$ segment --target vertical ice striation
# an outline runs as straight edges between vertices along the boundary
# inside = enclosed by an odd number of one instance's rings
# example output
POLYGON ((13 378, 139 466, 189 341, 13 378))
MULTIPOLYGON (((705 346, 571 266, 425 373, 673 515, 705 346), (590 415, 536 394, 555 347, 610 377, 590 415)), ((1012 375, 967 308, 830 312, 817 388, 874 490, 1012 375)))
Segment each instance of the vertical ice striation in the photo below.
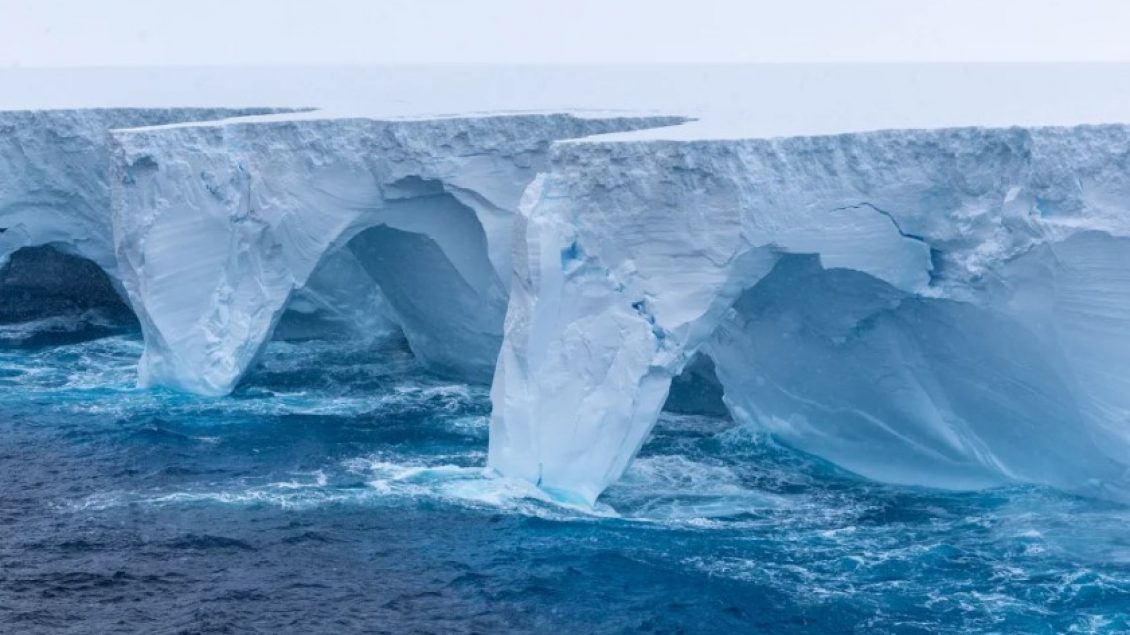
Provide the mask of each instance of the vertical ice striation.
POLYGON ((416 356, 437 371, 489 382, 501 338, 510 277, 510 248, 513 220, 521 193, 544 163, 549 144, 558 139, 677 123, 675 118, 585 118, 566 115, 516 115, 397 121, 307 118, 160 127, 116 132, 113 218, 122 281, 142 325, 146 346, 140 365, 141 381, 215 396, 230 392, 272 332, 295 292, 318 282, 318 269, 345 249, 380 289, 392 319, 403 331, 416 356))
POLYGON ((515 279, 493 391, 490 466, 568 498, 590 503, 621 474, 647 437, 674 377, 696 353, 711 356, 733 417, 867 476, 896 482, 961 488, 1018 480, 1112 493, 1130 460, 1130 348, 1130 277, 1126 272, 1130 224, 1130 131, 1121 125, 1071 128, 904 131, 747 141, 576 141, 556 146, 548 172, 532 185, 523 206, 525 235, 515 248, 515 279))

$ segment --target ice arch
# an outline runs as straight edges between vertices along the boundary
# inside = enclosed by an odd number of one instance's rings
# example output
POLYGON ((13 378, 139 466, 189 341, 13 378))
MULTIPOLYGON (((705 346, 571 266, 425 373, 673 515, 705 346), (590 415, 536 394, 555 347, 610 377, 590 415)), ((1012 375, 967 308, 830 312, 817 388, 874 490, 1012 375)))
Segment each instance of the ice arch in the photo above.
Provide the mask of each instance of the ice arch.
MULTIPOLYGON (((230 392, 269 337, 295 292, 325 283, 318 295, 333 291, 334 284, 367 286, 363 277, 321 278, 315 272, 343 249, 380 289, 394 321, 403 329, 415 353, 438 370, 474 379, 488 379, 499 343, 509 281, 512 223, 522 192, 544 163, 553 140, 674 123, 672 118, 583 118, 566 115, 518 115, 405 121, 306 118, 164 127, 117 132, 114 189, 115 242, 124 286, 142 324, 146 347, 139 365, 141 383, 166 385, 212 396, 230 392)), ((338 291, 342 299, 357 295, 338 291)))
POLYGON ((646 438, 676 376, 699 350, 712 356, 734 417, 874 478, 945 487, 972 487, 1006 481, 1036 482, 1121 496, 1121 476, 1130 462, 1130 393, 1125 390, 1130 281, 1124 273, 1130 224, 1130 131, 1120 126, 1053 129, 904 131, 764 141, 576 143, 556 147, 551 168, 528 192, 524 240, 515 252, 515 280, 494 384, 490 465, 504 474, 528 479, 564 498, 590 503, 621 474, 646 438))
POLYGON ((490 262, 486 235, 473 210, 437 186, 432 186, 432 193, 392 203, 389 207, 389 219, 380 225, 364 230, 348 242, 348 248, 381 289, 415 356, 434 372, 489 383, 502 335, 502 323, 506 310, 507 285, 490 262))
POLYGON ((81 341, 137 329, 136 319, 111 279, 97 264, 83 257, 66 253, 50 245, 17 249, 0 268, 0 345, 30 346, 51 345, 81 341))
POLYGON ((386 298, 376 283, 349 249, 343 248, 326 256, 314 270, 304 286, 295 290, 287 304, 273 333, 273 339, 286 340, 350 340, 362 345, 394 335, 398 330, 386 298))

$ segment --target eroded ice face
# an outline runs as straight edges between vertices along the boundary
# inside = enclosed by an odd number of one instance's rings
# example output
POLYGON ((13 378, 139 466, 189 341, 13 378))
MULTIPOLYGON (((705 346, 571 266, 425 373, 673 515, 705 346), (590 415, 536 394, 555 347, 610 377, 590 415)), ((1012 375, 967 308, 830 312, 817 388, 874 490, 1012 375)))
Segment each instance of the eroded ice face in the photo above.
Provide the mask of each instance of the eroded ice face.
POLYGON ((515 264, 523 292, 512 294, 511 317, 495 381, 491 465, 571 497, 591 502, 621 474, 650 431, 672 380, 696 352, 711 356, 734 418, 864 475, 885 481, 952 488, 979 487, 1011 481, 1035 482, 1122 499, 1127 443, 1127 291, 1130 183, 1124 166, 1130 143, 1125 126, 1062 129, 911 131, 743 142, 567 144, 530 199, 527 259, 515 264))
POLYGON ((354 329, 402 330, 418 357, 439 373, 489 382, 500 343, 508 296, 511 252, 518 202, 526 186, 544 166, 550 143, 560 139, 681 122, 671 117, 584 118, 567 115, 516 115, 506 116, 386 121, 363 119, 313 119, 218 123, 119 132, 113 209, 123 285, 138 312, 147 345, 139 368, 142 382, 212 395, 229 394, 268 339, 290 302, 334 297, 341 317, 384 313, 385 325, 363 323, 354 329), (344 270, 341 276, 319 273, 328 266, 344 270))

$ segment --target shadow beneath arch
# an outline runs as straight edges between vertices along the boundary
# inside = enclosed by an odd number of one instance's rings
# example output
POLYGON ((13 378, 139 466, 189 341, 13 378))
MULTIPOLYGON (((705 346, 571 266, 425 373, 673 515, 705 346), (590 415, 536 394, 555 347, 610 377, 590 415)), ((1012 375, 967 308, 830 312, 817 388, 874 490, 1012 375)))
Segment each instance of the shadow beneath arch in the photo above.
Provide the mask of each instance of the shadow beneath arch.
POLYGON ((717 376, 714 361, 707 355, 699 351, 691 360, 684 369, 682 373, 673 379, 667 399, 663 407, 664 411, 680 414, 703 415, 729 418, 729 412, 723 400, 723 388, 717 376))
POLYGON ((137 331, 139 327, 135 315, 119 294, 108 275, 96 264, 88 259, 64 253, 50 246, 25 247, 13 253, 7 264, 0 268, 0 347, 42 347, 81 342, 117 334, 137 331))

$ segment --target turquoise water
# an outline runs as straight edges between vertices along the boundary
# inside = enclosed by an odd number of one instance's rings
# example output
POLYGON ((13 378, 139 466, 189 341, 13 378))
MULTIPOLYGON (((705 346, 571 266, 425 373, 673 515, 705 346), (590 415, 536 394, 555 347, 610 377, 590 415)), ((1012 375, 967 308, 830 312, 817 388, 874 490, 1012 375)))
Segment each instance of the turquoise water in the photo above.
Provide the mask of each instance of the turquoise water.
POLYGON ((3 327, 0 373, 0 632, 589 632, 890 632, 1130 632, 1130 509, 1027 486, 967 494, 894 487, 866 482, 718 417, 666 414, 629 473, 590 510, 559 505, 530 486, 485 472, 489 402, 487 389, 438 379, 421 371, 400 342, 358 351, 345 342, 274 342, 234 396, 208 400, 134 387, 134 367, 142 346, 136 333, 32 341, 15 327, 3 327))

